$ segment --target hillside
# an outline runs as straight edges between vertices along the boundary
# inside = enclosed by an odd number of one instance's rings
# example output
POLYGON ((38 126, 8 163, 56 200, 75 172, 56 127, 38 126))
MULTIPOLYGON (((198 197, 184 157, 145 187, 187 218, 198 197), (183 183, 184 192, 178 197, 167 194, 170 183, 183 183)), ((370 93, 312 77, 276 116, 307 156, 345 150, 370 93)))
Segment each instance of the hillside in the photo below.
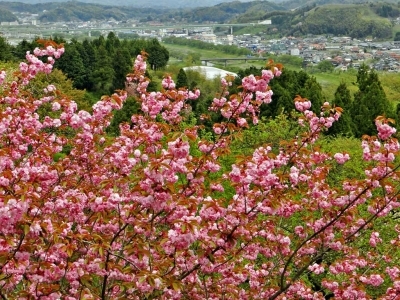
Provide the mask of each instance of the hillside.
MULTIPOLYGON (((121 0, 117 1, 111 0, 80 0, 80 2, 88 3, 93 4, 108 5, 119 6, 140 7, 145 8, 169 8, 169 9, 202 7, 213 6, 222 3, 226 2, 230 2, 232 0, 204 0, 200 1, 186 0, 160 0, 156 1, 140 0, 121 0)), ((19 3, 30 4, 36 4, 47 5, 50 3, 64 3, 70 0, 20 0, 19 3)), ((13 0, 4 0, 1 2, 12 2, 17 3, 13 0)), ((249 2, 253 0, 241 0, 241 2, 249 2)))
POLYGON ((10 22, 17 21, 17 19, 13 13, 9 10, 8 9, 4 9, 0 7, 0 22, 10 22))
POLYGON ((198 8, 185 12, 183 15, 184 18, 191 22, 204 22, 208 21, 215 22, 226 22, 231 20, 241 15, 246 14, 251 14, 255 18, 260 17, 267 12, 269 12, 286 9, 283 6, 275 4, 271 1, 258 1, 246 2, 234 1, 232 2, 219 4, 211 7, 198 8))
MULTIPOLYGON (((11 21, 12 12, 26 12, 39 14, 40 22, 69 22, 113 19, 119 21, 135 18, 144 21, 156 21, 164 23, 176 22, 187 23, 206 23, 210 22, 223 23, 253 23, 263 20, 270 19, 273 25, 267 28, 271 34, 278 33, 282 35, 330 34, 335 35, 345 35, 357 38, 367 37, 386 38, 392 38, 393 25, 390 19, 394 19, 400 16, 400 4, 385 2, 349 4, 332 4, 318 5, 314 3, 306 6, 298 2, 299 8, 288 10, 287 4, 293 5, 294 2, 283 2, 279 4, 268 1, 257 0, 249 2, 234 1, 227 3, 221 3, 215 6, 189 9, 141 8, 129 6, 123 6, 103 5, 79 2, 75 1, 29 4, 18 2, 0 2, 0 21, 11 21)), ((321 2, 328 0, 317 0, 321 2)))
POLYGON ((131 6, 127 7, 112 5, 104 5, 87 3, 75 1, 61 2, 55 2, 31 4, 19 2, 10 2, 0 1, 0 9, 6 11, 19 13, 26 12, 33 14, 39 14, 39 18, 42 22, 77 21, 102 20, 112 18, 116 20, 124 20, 132 18, 140 18, 150 16, 160 16, 169 12, 170 11, 162 8, 139 8, 131 6))
POLYGON ((75 21, 105 20, 112 18, 116 20, 122 20, 127 19, 129 15, 120 8, 111 6, 104 6, 88 4, 69 3, 68 5, 62 5, 62 7, 58 7, 47 11, 40 15, 40 22, 75 21))
POLYGON ((377 15, 370 5, 364 4, 360 4, 354 5, 351 4, 347 5, 328 5, 320 7, 316 7, 308 12, 303 21, 300 30, 304 33, 320 34, 347 35, 357 38, 368 36, 372 36, 378 38, 384 38, 391 37, 392 33, 392 24, 388 19, 377 15))
POLYGON ((314 6, 319 6, 329 4, 370 4, 374 5, 389 4, 393 4, 397 5, 399 1, 393 0, 386 0, 382 1, 378 0, 278 0, 276 2, 290 10, 301 9, 299 8, 314 6))
MULTIPOLYGON (((378 38, 391 38, 393 25, 388 18, 395 18, 400 16, 400 11, 397 4, 382 3, 374 4, 359 3, 361 4, 333 4, 318 6, 312 5, 288 11, 278 11, 268 12, 263 15, 261 19, 271 19, 273 25, 270 29, 285 35, 327 34, 338 35, 347 35, 352 37, 359 38, 370 36, 378 38)), ((244 13, 236 19, 236 22, 241 23, 256 21, 260 19, 259 15, 255 15, 248 13, 244 13)))
POLYGON ((0 8, 5 10, 19 13, 24 12, 39 14, 39 18, 42 22, 103 20, 112 18, 116 20, 123 20, 131 18, 137 18, 144 19, 149 17, 163 21, 170 21, 173 19, 186 22, 227 22, 245 13, 261 16, 267 12, 286 9, 284 7, 268 1, 259 1, 245 2, 237 1, 219 4, 214 6, 190 9, 173 9, 171 6, 169 9, 161 8, 162 4, 157 8, 141 8, 130 6, 102 5, 73 1, 30 4, 18 2, 10 2, 0 1, 0 8))

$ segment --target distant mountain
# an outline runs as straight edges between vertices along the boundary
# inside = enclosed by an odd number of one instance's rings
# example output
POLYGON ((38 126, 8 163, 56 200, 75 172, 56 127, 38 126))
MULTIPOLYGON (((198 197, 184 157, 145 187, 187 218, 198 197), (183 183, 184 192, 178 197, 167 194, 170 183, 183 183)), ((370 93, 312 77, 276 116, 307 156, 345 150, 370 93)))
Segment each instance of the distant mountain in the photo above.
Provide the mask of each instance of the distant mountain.
MULTIPOLYGON (((126 21, 133 18, 143 23, 151 22, 172 23, 206 23, 210 22, 221 23, 257 23, 261 20, 271 20, 273 26, 268 26, 262 30, 274 34, 278 33, 282 35, 303 36, 309 34, 321 34, 344 35, 359 38, 366 37, 391 38, 393 29, 392 20, 400 17, 400 6, 396 3, 383 2, 379 1, 374 2, 351 4, 324 4, 324 2, 331 1, 349 2, 353 0, 292 0, 279 3, 264 0, 250 1, 235 1, 227 3, 222 3, 209 7, 185 8, 148 8, 129 6, 102 5, 78 1, 42 3, 45 0, 41 3, 31 4, 16 2, 8 2, 0 1, 0 21, 12 21, 13 14, 10 12, 28 12, 37 14, 40 22, 67 22, 101 20, 107 20, 126 21)), ((167 0, 172 2, 181 1, 188 2, 183 0, 167 0)), ((124 1, 120 0, 119 5, 124 1)), ((139 0, 135 0, 136 5, 139 0)), ((160 2, 165 0, 156 0, 160 2)))
POLYGON ((126 7, 116 6, 85 3, 76 1, 62 2, 54 2, 30 4, 19 2, 10 2, 0 1, 0 22, 9 21, 10 16, 16 17, 10 12, 19 13, 25 13, 25 12, 39 15, 38 19, 42 22, 55 22, 64 21, 62 22, 77 21, 106 20, 113 19, 120 21, 122 21, 133 18, 141 18, 161 16, 169 11, 168 9, 158 8, 150 8, 126 7))
MULTIPOLYGON (((391 20, 400 17, 400 9, 396 3, 379 2, 373 3, 344 4, 333 4, 319 5, 313 4, 290 10, 282 11, 274 11, 265 13, 262 18, 271 20, 272 24, 269 28, 269 30, 278 32, 282 35, 291 36, 304 36, 308 34, 320 35, 324 35, 328 34, 342 36, 350 36, 354 38, 361 38, 370 37, 384 39, 391 39, 393 34, 393 25, 391 20)), ((253 14, 242 14, 235 20, 239 23, 250 23, 255 21, 260 18, 252 18, 253 14)))
POLYGON ((317 6, 306 13, 304 18, 297 20, 301 22, 300 30, 304 33, 322 34, 345 35, 357 38, 361 38, 369 36, 376 38, 392 38, 393 23, 387 18, 396 18, 400 16, 400 11, 397 5, 384 4, 380 2, 378 3, 340 4, 317 6))
MULTIPOLYGON (((160 8, 160 7, 177 9, 175 8, 189 8, 202 7, 213 6, 222 3, 226 2, 230 2, 232 0, 203 0, 199 1, 193 0, 158 0, 154 1, 148 0, 117 0, 119 1, 111 0, 80 0, 79 2, 99 4, 103 5, 124 6, 143 7, 160 8)), ((68 2, 68 0, 18 0, 22 3, 35 4, 42 4, 52 2, 68 2)), ((15 0, 1 0, 7 2, 15 2, 15 0)), ((241 0, 241 2, 250 2, 254 0, 241 0)))
POLYGON ((17 21, 17 19, 12 12, 6 9, 2 9, 0 6, 0 22, 10 22, 17 21))
POLYGON ((235 1, 227 3, 221 3, 216 6, 179 9, 156 7, 158 8, 148 8, 128 6, 103 5, 84 2, 82 1, 54 2, 30 4, 19 2, 8 2, 0 1, 0 8, 3 12, 0 16, 0 21, 6 21, 1 19, 1 15, 12 15, 11 12, 22 13, 26 12, 39 15, 38 19, 42 22, 72 22, 77 21, 108 20, 113 19, 119 21, 127 20, 132 18, 142 20, 143 22, 150 21, 169 22, 173 21, 180 22, 213 22, 222 23, 232 21, 239 16, 246 13, 254 18, 258 16, 260 18, 264 13, 280 10, 286 10, 283 7, 265 0, 249 1, 247 2, 235 1))
POLYGON ((223 3, 210 7, 195 8, 182 13, 181 14, 183 18, 189 22, 211 22, 224 23, 229 22, 238 17, 244 14, 248 14, 252 15, 253 20, 262 20, 263 15, 269 12, 281 10, 286 10, 283 6, 278 5, 268 1, 262 1, 258 1, 246 2, 235 1, 227 3, 223 3))
POLYGON ((368 4, 377 5, 385 3, 396 4, 398 4, 398 0, 276 0, 275 2, 285 6, 285 8, 290 10, 299 9, 306 7, 315 6, 320 6, 328 4, 368 4))

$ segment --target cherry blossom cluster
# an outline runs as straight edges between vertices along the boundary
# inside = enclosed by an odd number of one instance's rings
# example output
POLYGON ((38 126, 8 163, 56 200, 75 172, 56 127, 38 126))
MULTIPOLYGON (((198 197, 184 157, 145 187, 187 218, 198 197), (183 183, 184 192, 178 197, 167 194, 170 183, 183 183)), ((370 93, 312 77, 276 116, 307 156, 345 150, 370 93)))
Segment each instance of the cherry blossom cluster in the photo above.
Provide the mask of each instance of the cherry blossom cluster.
POLYGON ((0 85, 2 85, 6 77, 6 72, 5 71, 1 71, 0 74, 0 85))
MULTIPOLYGON (((258 115, 260 105, 264 103, 269 104, 272 100, 273 93, 268 85, 270 80, 281 75, 281 71, 277 67, 273 67, 272 70, 263 70, 261 76, 250 75, 242 79, 242 86, 243 90, 237 95, 230 95, 230 98, 226 97, 228 94, 226 88, 231 84, 230 80, 233 78, 223 78, 221 81, 221 85, 223 89, 221 93, 222 96, 213 100, 210 110, 220 112, 223 117, 227 119, 228 123, 232 120, 236 120, 236 124, 239 128, 248 127, 247 117, 251 116, 253 124, 258 124, 258 115)), ((214 127, 215 134, 226 133, 226 123, 222 123, 222 125, 214 127)))
POLYGON ((396 131, 396 129, 388 124, 387 122, 382 122, 382 118, 377 118, 375 122, 378 132, 378 137, 382 140, 386 140, 392 136, 396 131))
POLYGON ((384 118, 377 118, 378 137, 365 137, 362 142, 365 177, 333 182, 335 168, 345 167, 351 157, 346 152, 331 154, 315 146, 320 134, 338 120, 341 111, 325 103, 320 114, 312 113, 310 101, 297 96, 294 106, 300 111, 304 134, 282 142, 278 149, 266 144, 258 147, 249 155, 232 158, 230 141, 251 121, 256 125, 260 104, 271 102, 273 93, 267 84, 282 72, 276 65, 262 71, 262 75, 243 77, 241 91, 235 95, 229 94, 230 78, 221 79, 222 91, 213 101, 210 110, 221 114, 225 121, 214 125, 214 139, 201 138, 198 125, 181 127, 191 100, 199 98, 200 90, 176 89, 173 79, 166 75, 160 92, 147 92, 146 55, 137 56, 132 73, 127 75, 127 87, 141 104, 142 112, 131 117, 131 123, 120 124, 120 136, 108 137, 106 131, 115 110, 122 108, 128 93, 124 91, 103 98, 93 106, 93 112, 79 111, 75 102, 68 99, 50 82, 42 99, 34 99, 25 86, 39 72, 50 72, 53 63, 65 50, 52 44, 27 54, 27 63, 22 63, 14 81, 6 82, 4 72, 0 73, 2 84, 0 120, 0 299, 324 299, 328 297, 339 299, 396 299, 400 294, 400 272, 397 258, 385 252, 385 244, 400 245, 399 229, 392 225, 390 215, 400 207, 399 166, 395 164, 400 148, 393 129, 384 118), (41 116, 39 108, 46 104, 53 111, 47 116, 41 116), (41 56, 49 57, 47 63, 40 60, 41 56), (383 228, 377 220, 387 225, 383 228))
POLYGON ((26 54, 27 63, 23 62, 20 63, 20 71, 24 74, 26 74, 23 84, 28 84, 31 79, 34 78, 37 73, 42 72, 47 74, 51 72, 55 59, 59 58, 64 52, 64 48, 62 47, 56 49, 50 45, 43 49, 35 48, 33 55, 29 50, 26 54), (43 61, 39 58, 44 56, 48 57, 47 58, 47 63, 43 61))

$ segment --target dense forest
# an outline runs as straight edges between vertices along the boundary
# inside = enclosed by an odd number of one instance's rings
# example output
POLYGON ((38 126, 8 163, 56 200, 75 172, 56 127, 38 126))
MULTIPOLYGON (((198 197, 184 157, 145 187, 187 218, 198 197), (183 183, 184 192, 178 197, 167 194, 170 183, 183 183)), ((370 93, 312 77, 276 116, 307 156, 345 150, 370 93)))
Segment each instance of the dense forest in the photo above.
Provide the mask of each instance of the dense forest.
MULTIPOLYGON (((364 134, 372 135, 377 133, 374 124, 374 120, 377 115, 384 115, 395 120, 399 120, 400 114, 400 105, 396 108, 389 102, 382 87, 377 72, 364 65, 359 70, 357 74, 357 85, 358 89, 353 98, 345 82, 343 82, 337 87, 332 104, 344 109, 340 120, 333 125, 325 134, 335 136, 360 137, 364 134)), ((293 100, 299 95, 310 100, 313 110, 317 113, 326 101, 323 95, 321 86, 313 76, 303 71, 295 71, 284 68, 280 77, 274 79, 270 84, 271 90, 273 91, 272 100, 268 105, 262 105, 260 109, 260 116, 269 119, 274 119, 282 115, 290 116, 295 109, 293 100)), ((202 94, 197 102, 192 105, 193 113, 195 118, 200 119, 201 114, 210 114, 208 107, 212 102, 214 98, 213 94, 202 94)), ((237 92, 242 83, 242 78, 251 74, 255 76, 261 76, 262 68, 251 67, 240 71, 230 90, 231 94, 237 92)), ((188 75, 181 69, 176 78, 178 87, 193 87, 198 85, 199 79, 197 78, 192 79, 192 74, 188 75)), ((211 112, 211 120, 206 124, 210 125, 220 120, 214 118, 211 112)))
MULTIPOLYGON (((86 40, 80 42, 73 40, 67 43, 63 38, 55 37, 54 40, 65 45, 66 53, 56 62, 55 67, 63 72, 72 81, 75 88, 80 89, 84 89, 97 94, 107 94, 117 89, 125 88, 126 75, 131 71, 133 63, 132 59, 144 50, 148 55, 148 62, 153 70, 164 68, 168 62, 169 54, 165 47, 160 44, 157 39, 148 40, 144 39, 125 40, 121 40, 112 32, 105 38, 101 36, 90 41, 86 40)), ((24 40, 14 47, 6 43, 4 39, 0 37, 0 60, 7 61, 17 61, 25 58, 26 52, 39 46, 35 40, 31 41, 24 40)))

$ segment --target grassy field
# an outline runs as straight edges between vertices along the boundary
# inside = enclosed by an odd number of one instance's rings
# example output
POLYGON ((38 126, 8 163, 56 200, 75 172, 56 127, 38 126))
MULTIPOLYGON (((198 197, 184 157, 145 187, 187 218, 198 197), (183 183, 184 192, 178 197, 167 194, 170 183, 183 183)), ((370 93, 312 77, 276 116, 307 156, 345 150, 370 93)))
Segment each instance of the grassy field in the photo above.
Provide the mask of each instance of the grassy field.
MULTIPOLYGON (((338 72, 330 73, 318 73, 312 74, 322 86, 324 93, 328 100, 332 99, 337 87, 342 81, 346 83, 351 93, 354 94, 358 89, 356 83, 357 78, 356 77, 357 74, 355 70, 345 72, 337 73, 338 72)), ((400 78, 399 74, 395 73, 383 72, 379 72, 379 78, 382 86, 388 99, 392 102, 394 106, 400 103, 400 78)))
MULTIPOLYGON (((184 67, 188 66, 186 59, 189 55, 193 56, 197 56, 200 58, 237 58, 237 55, 227 54, 217 50, 211 50, 199 49, 186 46, 175 45, 167 44, 163 44, 168 50, 170 54, 170 58, 169 63, 176 65, 180 67, 184 67)), ((229 61, 226 66, 222 63, 215 63, 214 66, 220 68, 233 72, 236 72, 240 69, 244 69, 248 68, 252 66, 261 67, 265 66, 265 63, 261 61, 250 61, 252 60, 246 62, 242 61, 229 61)))
POLYGON ((188 55, 192 53, 197 53, 201 54, 201 57, 204 58, 223 57, 232 58, 237 57, 237 56, 224 53, 220 51, 216 50, 209 50, 193 48, 188 46, 179 45, 167 44, 164 43, 163 46, 167 48, 170 53, 171 58, 180 58, 188 55))
POLYGON ((313 73, 312 76, 316 77, 317 81, 322 86, 325 97, 329 101, 333 99, 335 91, 341 82, 345 82, 348 88, 353 95, 358 89, 356 85, 356 72, 354 71, 340 72, 336 71, 331 73, 313 73))
POLYGON ((255 26, 251 26, 235 28, 233 30, 235 35, 248 34, 258 34, 261 32, 265 32, 267 27, 267 25, 253 25, 255 26))

